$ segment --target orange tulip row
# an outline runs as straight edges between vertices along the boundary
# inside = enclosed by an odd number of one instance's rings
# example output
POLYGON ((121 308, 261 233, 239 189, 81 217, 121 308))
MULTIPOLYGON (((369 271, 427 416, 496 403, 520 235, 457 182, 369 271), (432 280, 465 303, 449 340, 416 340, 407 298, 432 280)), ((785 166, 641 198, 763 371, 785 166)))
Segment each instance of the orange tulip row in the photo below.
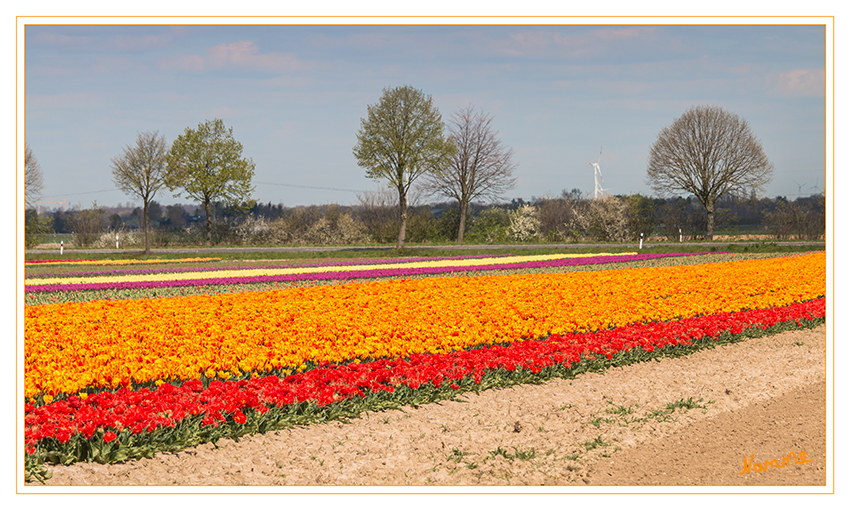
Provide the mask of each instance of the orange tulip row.
POLYGON ((25 397, 74 393, 95 387, 115 388, 135 382, 159 382, 170 379, 222 378, 277 369, 301 370, 307 362, 320 363, 454 351, 475 345, 539 338, 544 336, 747 309, 759 309, 810 300, 825 295, 825 255, 821 253, 801 256, 690 266, 613 270, 596 272, 533 274, 381 281, 334 286, 285 289, 262 292, 130 301, 101 301, 33 306, 25 309, 25 397))

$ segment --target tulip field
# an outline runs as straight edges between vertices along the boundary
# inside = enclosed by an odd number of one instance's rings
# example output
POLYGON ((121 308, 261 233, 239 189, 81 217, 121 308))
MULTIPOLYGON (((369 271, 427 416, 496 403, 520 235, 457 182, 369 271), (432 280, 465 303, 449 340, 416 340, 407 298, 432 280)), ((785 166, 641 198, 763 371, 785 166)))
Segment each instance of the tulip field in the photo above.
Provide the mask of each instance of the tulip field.
POLYGON ((813 327, 825 321, 826 261, 823 251, 798 254, 620 253, 425 257, 291 264, 199 258, 147 260, 56 260, 26 261, 24 367, 26 476, 42 477, 45 463, 113 462, 281 428, 358 416, 363 412, 423 404, 491 388, 543 381, 664 356, 685 355, 695 350, 789 329, 813 327))

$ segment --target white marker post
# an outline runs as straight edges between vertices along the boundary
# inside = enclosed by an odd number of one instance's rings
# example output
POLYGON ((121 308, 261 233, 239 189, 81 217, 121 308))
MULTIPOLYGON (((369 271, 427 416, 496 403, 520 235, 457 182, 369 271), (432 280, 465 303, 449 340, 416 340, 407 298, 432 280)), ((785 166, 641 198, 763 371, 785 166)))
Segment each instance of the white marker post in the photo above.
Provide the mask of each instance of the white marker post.
POLYGON ((116 249, 119 249, 119 237, 117 233, 116 234, 116 249))
POLYGON ((644 234, 645 233, 641 233, 640 236, 640 242, 639 249, 642 249, 644 234))
POLYGON ((60 241, 60 255, 62 255, 64 250, 64 241, 60 241))

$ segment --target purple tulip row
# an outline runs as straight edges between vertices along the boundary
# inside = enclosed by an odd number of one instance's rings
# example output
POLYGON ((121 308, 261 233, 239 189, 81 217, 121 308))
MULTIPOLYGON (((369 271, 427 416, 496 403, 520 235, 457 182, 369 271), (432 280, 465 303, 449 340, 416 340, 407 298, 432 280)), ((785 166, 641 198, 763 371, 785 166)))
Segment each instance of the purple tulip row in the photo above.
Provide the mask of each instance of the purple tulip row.
POLYGON ((282 269, 298 267, 314 267, 385 264, 420 262, 436 260, 462 260, 484 258, 511 257, 511 254, 481 254, 477 255, 470 255, 447 257, 418 257, 386 259, 325 262, 308 264, 233 266, 211 267, 131 269, 122 269, 95 271, 52 273, 43 273, 31 276, 35 278, 95 276, 104 275, 125 275, 148 274, 193 272, 211 271, 212 270, 221 271, 255 269, 282 269))
POLYGON ((668 257, 706 255, 706 253, 673 253, 666 254, 615 255, 503 264, 492 264, 472 266, 433 267, 378 269, 308 273, 299 274, 273 275, 247 277, 214 278, 160 281, 79 284, 57 285, 46 285, 26 286, 26 292, 80 291, 114 289, 130 289, 214 285, 233 285, 257 283, 332 279, 336 280, 410 276, 457 272, 558 267, 628 262, 668 257))

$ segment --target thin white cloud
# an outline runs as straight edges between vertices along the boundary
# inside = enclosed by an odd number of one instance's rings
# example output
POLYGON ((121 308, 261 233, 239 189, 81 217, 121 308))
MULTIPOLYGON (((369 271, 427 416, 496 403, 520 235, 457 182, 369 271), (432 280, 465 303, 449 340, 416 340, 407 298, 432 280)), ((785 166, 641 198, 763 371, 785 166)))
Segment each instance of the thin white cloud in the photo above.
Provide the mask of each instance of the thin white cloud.
POLYGON ((201 55, 179 55, 164 57, 159 61, 159 68, 165 71, 181 71, 191 73, 199 73, 205 71, 204 59, 201 55))
POLYGON ((60 47, 66 49, 70 48, 89 47, 97 43, 98 38, 93 36, 74 36, 57 33, 35 33, 32 35, 27 35, 27 44, 31 43, 42 46, 51 46, 60 47))
POLYGON ((397 45, 400 41, 397 35, 385 33, 358 33, 342 37, 333 37, 326 34, 316 34, 309 37, 308 39, 311 46, 328 51, 329 50, 374 50, 385 47, 397 45))
POLYGON ((174 38, 173 33, 165 33, 163 34, 148 34, 139 36, 131 35, 121 35, 113 37, 109 43, 112 49, 122 51, 144 51, 162 48, 169 46, 173 42, 174 38))
POLYGON ((88 108, 102 107, 102 102, 96 94, 80 93, 61 93, 59 94, 27 94, 26 99, 26 103, 27 109, 32 108, 55 109, 88 108))
POLYGON ((279 76, 259 81, 257 82, 266 88, 277 89, 283 88, 290 89, 305 89, 315 87, 318 81, 312 76, 297 75, 299 76, 279 76))
POLYGON ((225 43, 207 48, 204 56, 187 54, 165 57, 160 60, 160 67, 165 70, 177 70, 191 72, 204 72, 214 70, 238 69, 276 73, 289 73, 307 68, 307 63, 299 60, 293 53, 260 53, 257 45, 250 41, 236 41, 238 42, 225 43))
POLYGON ((272 133, 272 136, 279 139, 286 138, 293 133, 296 124, 293 122, 280 122, 279 127, 274 129, 272 133))
POLYGON ((42 47, 51 47, 60 48, 65 50, 70 49, 107 52, 122 52, 145 51, 167 47, 175 40, 173 30, 167 33, 147 34, 142 35, 124 34, 111 36, 73 35, 37 31, 27 38, 27 43, 42 47))
POLYGON ((98 57, 94 59, 94 63, 90 68, 85 70, 85 72, 94 72, 107 74, 110 73, 131 73, 147 67, 148 63, 142 63, 137 59, 119 56, 117 57, 98 57))
POLYGON ((822 97, 825 92, 825 71, 821 68, 799 68, 768 77, 768 81, 772 83, 774 92, 784 97, 822 97))
POLYGON ((509 35, 509 39, 501 45, 502 51, 508 55, 529 57, 550 55, 554 52, 575 58, 601 54, 610 50, 612 46, 625 44, 633 44, 637 41, 645 39, 655 34, 656 27, 615 27, 613 28, 602 28, 588 32, 566 34, 561 32, 539 31, 516 32, 509 35))
POLYGON ((239 115, 241 111, 225 106, 215 108, 211 109, 209 113, 209 117, 213 118, 226 119, 235 117, 239 115))

